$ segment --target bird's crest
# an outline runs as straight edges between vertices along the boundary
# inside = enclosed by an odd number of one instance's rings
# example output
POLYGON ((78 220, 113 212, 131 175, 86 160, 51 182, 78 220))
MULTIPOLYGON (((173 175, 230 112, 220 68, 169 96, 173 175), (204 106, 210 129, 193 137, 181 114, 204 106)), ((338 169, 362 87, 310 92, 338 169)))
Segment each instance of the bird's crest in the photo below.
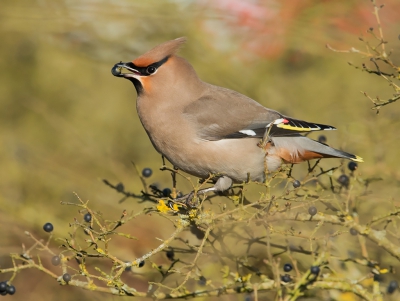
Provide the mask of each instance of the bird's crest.
POLYGON ((133 65, 140 67, 145 67, 151 64, 162 60, 165 58, 174 54, 178 51, 182 44, 186 42, 186 37, 181 37, 176 39, 165 42, 153 48, 133 61, 133 65))

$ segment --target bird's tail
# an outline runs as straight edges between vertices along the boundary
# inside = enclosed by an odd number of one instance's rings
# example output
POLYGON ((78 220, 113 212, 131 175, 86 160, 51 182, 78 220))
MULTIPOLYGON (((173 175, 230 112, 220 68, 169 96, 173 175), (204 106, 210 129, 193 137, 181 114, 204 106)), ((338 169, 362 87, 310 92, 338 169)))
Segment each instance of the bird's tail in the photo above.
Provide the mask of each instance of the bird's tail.
POLYGON ((313 159, 324 158, 342 158, 351 160, 357 162, 363 162, 363 159, 361 157, 339 150, 335 149, 327 145, 311 139, 304 136, 298 135, 299 136, 283 137, 272 137, 272 141, 275 147, 275 151, 278 156, 288 163, 298 163, 309 160, 313 159))

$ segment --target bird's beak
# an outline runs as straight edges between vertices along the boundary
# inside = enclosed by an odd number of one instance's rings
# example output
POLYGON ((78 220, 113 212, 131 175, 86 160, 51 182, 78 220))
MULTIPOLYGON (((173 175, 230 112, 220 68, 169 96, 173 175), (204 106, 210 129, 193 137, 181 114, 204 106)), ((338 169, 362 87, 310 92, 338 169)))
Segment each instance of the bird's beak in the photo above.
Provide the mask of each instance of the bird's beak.
POLYGON ((118 77, 122 77, 127 78, 140 76, 141 75, 139 71, 129 66, 129 63, 124 63, 120 62, 120 63, 115 64, 111 70, 111 72, 114 76, 118 77), (128 73, 122 73, 122 70, 123 68, 130 72, 128 73))

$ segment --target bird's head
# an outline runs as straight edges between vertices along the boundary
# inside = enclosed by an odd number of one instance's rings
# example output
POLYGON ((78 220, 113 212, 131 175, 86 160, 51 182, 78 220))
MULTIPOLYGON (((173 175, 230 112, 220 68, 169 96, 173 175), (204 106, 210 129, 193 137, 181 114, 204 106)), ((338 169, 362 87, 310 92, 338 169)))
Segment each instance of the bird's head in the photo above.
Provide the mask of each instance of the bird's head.
POLYGON ((115 64, 111 70, 112 74, 117 77, 121 77, 130 80, 134 85, 139 95, 144 92, 148 93, 150 92, 154 93, 154 89, 159 89, 171 82, 176 66, 172 61, 179 59, 174 55, 180 47, 187 40, 182 37, 169 41, 168 41, 155 47, 131 62, 123 63, 122 62, 115 64), (123 72, 124 68, 127 72, 123 72))

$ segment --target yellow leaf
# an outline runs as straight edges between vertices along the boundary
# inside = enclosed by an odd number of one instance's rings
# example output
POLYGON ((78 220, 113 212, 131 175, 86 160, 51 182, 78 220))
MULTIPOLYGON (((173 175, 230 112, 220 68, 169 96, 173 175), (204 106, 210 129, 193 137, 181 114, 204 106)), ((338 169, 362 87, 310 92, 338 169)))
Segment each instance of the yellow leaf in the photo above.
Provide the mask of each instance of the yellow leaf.
POLYGON ((356 295, 352 293, 348 292, 344 293, 342 293, 338 299, 338 300, 345 301, 357 301, 358 299, 356 295))
POLYGON ((191 209, 193 210, 190 210, 188 215, 189 215, 190 218, 195 218, 197 215, 197 210, 195 209, 191 209))
POLYGON ((100 248, 97 248, 96 251, 101 254, 105 254, 104 250, 100 248))
POLYGON ((159 200, 159 203, 156 208, 157 208, 158 211, 162 213, 165 213, 171 210, 165 203, 163 200, 159 200))
POLYGON ((239 196, 233 195, 235 196, 232 196, 230 197, 234 203, 235 206, 238 206, 241 199, 241 197, 239 196))
POLYGON ((88 273, 88 272, 85 265, 81 263, 79 266, 81 270, 81 272, 85 275, 89 274, 88 273))
POLYGON ((244 283, 245 282, 249 282, 252 276, 252 274, 248 274, 248 275, 242 277, 244 283))
POLYGON ((92 281, 88 286, 89 289, 92 290, 96 290, 97 287, 92 281))
POLYGON ((372 286, 374 281, 373 278, 367 278, 363 280, 359 283, 361 284, 365 287, 370 287, 372 286))

